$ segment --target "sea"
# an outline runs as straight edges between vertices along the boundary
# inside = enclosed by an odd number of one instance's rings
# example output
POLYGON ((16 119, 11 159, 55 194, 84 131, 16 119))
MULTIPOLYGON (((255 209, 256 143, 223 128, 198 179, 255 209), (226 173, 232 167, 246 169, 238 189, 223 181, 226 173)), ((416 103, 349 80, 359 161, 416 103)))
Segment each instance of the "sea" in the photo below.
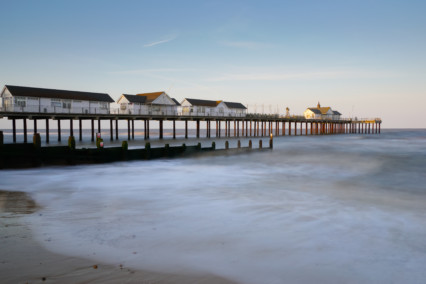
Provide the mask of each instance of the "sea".
MULTIPOLYGON (((121 264, 136 269, 183 274, 211 274, 242 283, 426 283, 426 130, 382 129, 381 134, 359 134, 274 137, 274 149, 236 154, 199 155, 192 157, 78 166, 36 168, 23 170, 0 170, 0 190, 27 192, 40 206, 40 210, 24 217, 37 241, 49 251, 115 265, 121 264)), ((199 139, 206 147, 214 140, 220 149, 228 139, 234 148, 238 139, 247 147, 248 138, 183 139, 180 135, 177 139, 153 140, 157 145, 168 143, 195 145, 199 139)), ((133 141, 132 147, 143 147, 144 139, 133 141)), ((259 137, 252 137, 253 145, 257 148, 259 137)), ((269 138, 263 138, 266 146, 269 138)))

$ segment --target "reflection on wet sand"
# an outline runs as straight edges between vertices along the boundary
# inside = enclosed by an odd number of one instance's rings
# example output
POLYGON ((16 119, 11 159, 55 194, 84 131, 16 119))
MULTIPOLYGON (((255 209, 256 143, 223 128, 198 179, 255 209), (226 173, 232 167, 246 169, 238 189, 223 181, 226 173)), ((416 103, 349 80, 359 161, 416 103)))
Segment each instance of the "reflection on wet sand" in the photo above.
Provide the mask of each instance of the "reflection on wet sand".
POLYGON ((17 192, 0 190, 0 212, 18 214, 30 214, 35 212, 39 208, 35 202, 27 193, 23 192, 17 192))

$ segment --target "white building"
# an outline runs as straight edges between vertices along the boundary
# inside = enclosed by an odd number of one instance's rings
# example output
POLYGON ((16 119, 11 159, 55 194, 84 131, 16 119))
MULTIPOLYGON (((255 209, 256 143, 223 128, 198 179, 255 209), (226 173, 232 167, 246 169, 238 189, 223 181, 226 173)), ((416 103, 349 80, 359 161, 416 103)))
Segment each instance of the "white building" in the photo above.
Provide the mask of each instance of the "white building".
POLYGON ((164 92, 156 92, 152 93, 144 93, 133 95, 124 94, 118 99, 117 104, 119 104, 119 114, 138 114, 161 115, 177 115, 179 103, 175 99, 171 98, 164 92))
POLYGON ((317 107, 315 107, 307 108, 304 113, 305 118, 310 119, 322 119, 339 120, 341 115, 341 113, 337 111, 333 111, 330 107, 321 107, 320 103, 318 103, 317 107))
POLYGON ((216 107, 221 101, 204 100, 198 99, 193 99, 185 98, 181 103, 181 111, 182 115, 189 116, 187 115, 194 116, 216 116, 216 107))
POLYGON ((243 117, 246 115, 247 109, 245 106, 240 103, 219 101, 206 100, 194 99, 185 98, 181 103, 182 111, 182 115, 201 116, 222 116, 239 117, 243 117))
POLYGON ((1 101, 1 107, 2 111, 11 112, 51 113, 65 113, 88 114, 108 114, 110 111, 110 103, 115 102, 108 94, 102 93, 97 93, 73 91, 38 88, 5 85, 0 95, 1 101))
POLYGON ((240 117, 245 117, 247 112, 247 109, 243 104, 234 102, 220 102, 217 106, 216 108, 219 115, 227 116, 240 117))

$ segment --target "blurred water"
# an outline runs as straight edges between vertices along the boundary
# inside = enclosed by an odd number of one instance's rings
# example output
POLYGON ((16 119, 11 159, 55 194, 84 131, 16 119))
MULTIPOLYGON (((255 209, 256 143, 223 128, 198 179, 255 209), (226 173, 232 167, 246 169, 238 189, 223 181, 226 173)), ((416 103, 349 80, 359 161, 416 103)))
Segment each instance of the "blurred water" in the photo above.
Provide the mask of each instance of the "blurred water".
POLYGON ((175 273, 210 273, 244 283, 425 283, 426 276, 426 130, 388 130, 379 135, 352 135, 280 137, 274 139, 274 150, 233 156, 203 156, 195 158, 158 160, 71 167, 56 167, 16 171, 10 170, 0 172, 0 189, 26 191, 44 208, 27 218, 37 238, 46 248, 55 252, 136 268, 175 273))

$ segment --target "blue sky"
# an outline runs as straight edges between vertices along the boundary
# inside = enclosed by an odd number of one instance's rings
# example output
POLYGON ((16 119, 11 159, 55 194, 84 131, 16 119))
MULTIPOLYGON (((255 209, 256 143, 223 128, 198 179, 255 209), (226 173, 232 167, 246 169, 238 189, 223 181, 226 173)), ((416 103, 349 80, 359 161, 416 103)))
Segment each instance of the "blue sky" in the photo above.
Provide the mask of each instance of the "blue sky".
POLYGON ((288 106, 292 114, 301 114, 304 110, 320 101, 323 106, 330 106, 342 112, 344 116, 382 117, 384 127, 426 127, 426 123, 420 117, 426 102, 426 1, 241 1, 0 1, 3 13, 0 19, 0 85, 6 84, 98 92, 108 92, 115 100, 123 93, 136 93, 164 90, 180 101, 185 97, 242 102, 249 105, 249 111, 283 111, 288 106))

